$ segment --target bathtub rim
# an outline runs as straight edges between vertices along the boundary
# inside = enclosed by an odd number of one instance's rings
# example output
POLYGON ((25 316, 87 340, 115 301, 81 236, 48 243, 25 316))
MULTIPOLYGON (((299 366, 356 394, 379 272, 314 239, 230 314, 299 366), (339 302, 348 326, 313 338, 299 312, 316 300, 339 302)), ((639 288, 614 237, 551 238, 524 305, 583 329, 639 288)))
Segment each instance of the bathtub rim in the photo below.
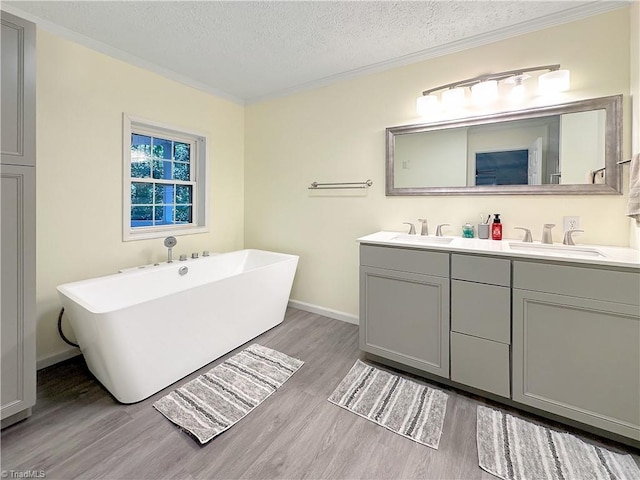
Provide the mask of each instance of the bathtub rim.
MULTIPOLYGON (((134 305, 141 305, 156 300, 157 298, 150 299, 143 302, 121 306, 117 308, 105 309, 98 309, 81 299, 68 289, 80 284, 87 282, 104 280, 122 276, 139 276, 148 274, 151 271, 167 270, 181 265, 180 261, 170 263, 164 262, 159 265, 153 267, 153 270, 141 269, 137 269, 129 271, 114 273, 66 283, 56 286, 57 292, 83 308, 92 314, 102 314, 121 311, 134 305)), ((249 272, 262 270, 270 267, 276 264, 292 261, 299 262, 299 255, 291 254, 259 249, 241 249, 228 252, 219 253, 210 256, 211 258, 243 252, 258 252, 272 254, 282 257, 282 260, 263 265, 230 275, 218 280, 236 277, 249 272)), ((194 289, 207 283, 193 287, 194 289)), ((178 293, 179 291, 171 293, 178 293)))

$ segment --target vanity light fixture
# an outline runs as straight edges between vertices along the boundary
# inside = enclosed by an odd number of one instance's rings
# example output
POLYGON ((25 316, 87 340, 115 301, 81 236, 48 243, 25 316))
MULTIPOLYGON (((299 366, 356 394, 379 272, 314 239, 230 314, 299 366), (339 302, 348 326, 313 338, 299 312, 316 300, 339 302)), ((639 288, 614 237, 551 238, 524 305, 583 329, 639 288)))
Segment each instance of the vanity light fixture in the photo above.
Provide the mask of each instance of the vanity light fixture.
POLYGON ((546 70, 547 72, 538 76, 539 90, 540 94, 550 94, 565 91, 569 88, 570 82, 569 70, 561 69, 559 64, 551 65, 537 66, 485 75, 447 84, 426 90, 422 94, 417 100, 417 111, 423 117, 438 110, 440 104, 437 93, 441 91, 441 105, 447 108, 463 106, 466 100, 466 87, 471 88, 471 96, 475 104, 485 105, 490 103, 498 98, 498 82, 502 81, 506 84, 513 84, 510 95, 513 101, 519 101, 525 96, 525 90, 524 81, 531 77, 526 73, 546 70))

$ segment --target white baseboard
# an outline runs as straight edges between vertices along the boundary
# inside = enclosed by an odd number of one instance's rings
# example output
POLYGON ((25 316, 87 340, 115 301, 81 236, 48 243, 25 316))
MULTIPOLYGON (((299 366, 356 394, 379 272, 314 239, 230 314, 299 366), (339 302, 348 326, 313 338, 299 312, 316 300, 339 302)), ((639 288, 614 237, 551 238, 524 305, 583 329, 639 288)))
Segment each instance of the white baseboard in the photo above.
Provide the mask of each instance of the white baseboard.
POLYGON ((37 370, 40 370, 58 363, 76 356, 81 355, 81 351, 76 348, 72 348, 37 360, 37 365, 36 363, 37 370))
POLYGON ((358 316, 338 311, 296 300, 289 300, 288 305, 291 307, 305 311, 318 314, 323 316, 357 325, 359 324, 359 320, 358 316))

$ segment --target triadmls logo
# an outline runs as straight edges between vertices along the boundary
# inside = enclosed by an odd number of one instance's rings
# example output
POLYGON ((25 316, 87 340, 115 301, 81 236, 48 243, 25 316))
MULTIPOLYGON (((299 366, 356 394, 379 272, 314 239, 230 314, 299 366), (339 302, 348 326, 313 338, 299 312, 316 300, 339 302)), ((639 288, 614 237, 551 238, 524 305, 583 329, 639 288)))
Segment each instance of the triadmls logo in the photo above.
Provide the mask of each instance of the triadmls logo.
POLYGON ((14 470, 2 470, 1 475, 2 478, 15 479, 25 479, 46 478, 46 472, 43 470, 26 470, 22 471, 14 470))

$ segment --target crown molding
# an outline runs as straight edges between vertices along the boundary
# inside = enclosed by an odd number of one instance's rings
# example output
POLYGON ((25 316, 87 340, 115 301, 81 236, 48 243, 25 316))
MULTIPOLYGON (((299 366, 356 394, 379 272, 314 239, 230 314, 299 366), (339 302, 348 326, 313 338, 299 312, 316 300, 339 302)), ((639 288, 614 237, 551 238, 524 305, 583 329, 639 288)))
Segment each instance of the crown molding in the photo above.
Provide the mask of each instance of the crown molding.
POLYGON ((144 69, 168 79, 227 100, 239 105, 244 105, 244 100, 228 93, 215 88, 169 69, 160 66, 147 60, 78 33, 47 20, 41 18, 7 4, 3 3, 1 7, 4 11, 32 22, 40 29, 59 36, 93 50, 137 67, 144 69))
POLYGON ((277 98, 330 85, 334 83, 407 65, 451 54, 503 40, 524 34, 579 20, 629 6, 633 0, 618 0, 614 1, 596 1, 567 10, 482 34, 477 35, 385 61, 341 73, 291 87, 271 94, 245 99, 245 104, 250 105, 277 98))

